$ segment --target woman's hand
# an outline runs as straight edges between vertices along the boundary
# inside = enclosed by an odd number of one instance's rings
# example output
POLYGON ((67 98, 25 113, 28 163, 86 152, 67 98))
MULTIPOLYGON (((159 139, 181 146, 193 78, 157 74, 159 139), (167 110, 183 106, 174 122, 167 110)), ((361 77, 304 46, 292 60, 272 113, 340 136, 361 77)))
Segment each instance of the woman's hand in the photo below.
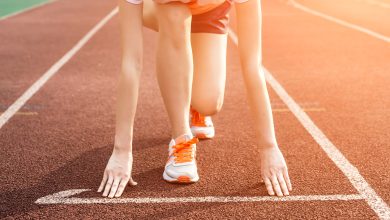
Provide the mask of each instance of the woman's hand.
POLYGON ((283 156, 279 148, 277 147, 266 148, 262 149, 261 158, 261 169, 262 177, 267 189, 268 193, 272 196, 276 194, 278 196, 287 196, 292 189, 292 186, 289 178, 287 166, 283 156))
POLYGON ((97 192, 102 192, 104 188, 103 196, 111 198, 116 197, 120 197, 122 194, 127 184, 133 185, 133 186, 138 184, 132 180, 131 173, 133 160, 132 153, 124 153, 114 149, 114 150, 108 162, 104 172, 103 179, 97 192))

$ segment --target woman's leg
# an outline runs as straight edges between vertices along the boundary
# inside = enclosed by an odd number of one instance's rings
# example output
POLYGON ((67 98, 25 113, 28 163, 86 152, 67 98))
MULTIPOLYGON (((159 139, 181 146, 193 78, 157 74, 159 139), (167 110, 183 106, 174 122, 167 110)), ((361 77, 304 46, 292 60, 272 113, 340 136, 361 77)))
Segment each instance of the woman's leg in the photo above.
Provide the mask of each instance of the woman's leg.
POLYGON ((189 116, 191 93, 193 66, 193 61, 190 37, 191 31, 191 20, 192 16, 190 11, 186 5, 181 3, 169 3, 165 4, 156 4, 156 9, 159 26, 159 36, 157 54, 157 76, 160 88, 172 127, 172 139, 169 145, 169 156, 163 174, 163 179, 169 182, 192 183, 199 181, 195 156, 197 139, 192 137, 191 131, 189 125, 189 116))
POLYGON ((192 87, 191 112, 191 120, 190 124, 192 133, 199 139, 207 139, 215 137, 215 131, 211 116, 216 113, 221 109, 223 102, 226 77, 226 58, 227 34, 195 33, 192 36, 192 41, 194 61, 194 78, 192 87))
MULTIPOLYGON (((226 58, 227 34, 201 33, 193 33, 191 36, 191 40, 194 68, 194 72, 192 90, 191 104, 197 111, 203 115, 212 115, 216 113, 221 109, 223 102, 226 77, 226 58)), ((158 20, 156 14, 156 3, 151 0, 144 0, 143 15, 143 25, 153 30, 158 31, 158 20)))
POLYGON ((194 109, 203 115, 209 116, 218 112, 221 108, 223 104, 226 75, 226 58, 227 34, 196 33, 191 34, 194 64, 194 75, 192 87, 192 95, 191 104, 194 109))
POLYGON ((191 26, 191 20, 192 16, 190 11, 186 5, 181 3, 171 3, 167 4, 156 4, 156 9, 159 26, 159 35, 157 53, 157 76, 161 92, 172 127, 172 138, 178 137, 184 134, 191 134, 189 126, 189 116, 193 67, 193 62, 190 38, 191 26))

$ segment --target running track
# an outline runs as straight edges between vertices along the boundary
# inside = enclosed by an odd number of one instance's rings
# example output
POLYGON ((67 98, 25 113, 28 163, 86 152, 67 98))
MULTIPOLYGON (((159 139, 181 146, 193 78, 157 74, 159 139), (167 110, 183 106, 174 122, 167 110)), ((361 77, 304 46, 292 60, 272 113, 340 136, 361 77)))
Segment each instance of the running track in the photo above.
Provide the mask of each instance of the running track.
MULTIPOLYGON (((264 65, 287 93, 300 106, 298 110, 286 105, 286 96, 280 98, 273 85, 269 87, 273 106, 279 143, 287 160, 294 189, 290 201, 271 200, 260 182, 259 154, 254 145, 254 136, 242 82, 236 48, 233 41, 229 41, 227 86, 224 108, 215 118, 217 138, 199 144, 198 159, 201 179, 199 183, 188 186, 166 184, 161 177, 169 138, 168 123, 154 74, 155 33, 145 29, 145 51, 144 70, 135 129, 133 177, 140 185, 127 189, 122 200, 101 200, 100 195, 94 192, 100 183, 102 172, 112 149, 114 126, 115 85, 120 66, 117 17, 110 19, 68 62, 31 97, 23 107, 0 128, 1 163, 0 168, 1 217, 18 218, 131 218, 143 219, 160 218, 328 218, 389 219, 390 189, 390 172, 388 159, 390 155, 390 103, 388 86, 390 82, 390 43, 370 35, 301 10, 296 6, 301 4, 321 13, 358 25, 388 38, 390 34, 386 21, 390 21, 390 13, 382 13, 386 8, 365 1, 351 0, 341 1, 339 8, 365 7, 365 13, 383 16, 382 20, 362 19, 359 10, 342 11, 326 1, 296 1, 295 7, 291 2, 264 0, 264 65), (297 114, 302 108, 324 136, 316 141, 313 137, 313 128, 306 128, 297 114), (93 189, 67 198, 45 199, 47 195, 73 189, 93 189), (345 160, 332 153, 325 153, 321 144, 324 138, 339 149, 345 160), (339 160, 348 162, 358 169, 341 169, 336 165, 339 160), (362 188, 356 187, 356 181, 370 184, 362 188), (377 197, 369 197, 370 193, 371 188, 377 197), (168 204, 167 198, 177 198, 168 204)), ((0 21, 0 111, 5 112, 19 97, 98 23, 115 8, 115 1, 71 1, 59 0, 46 6, 0 21)))

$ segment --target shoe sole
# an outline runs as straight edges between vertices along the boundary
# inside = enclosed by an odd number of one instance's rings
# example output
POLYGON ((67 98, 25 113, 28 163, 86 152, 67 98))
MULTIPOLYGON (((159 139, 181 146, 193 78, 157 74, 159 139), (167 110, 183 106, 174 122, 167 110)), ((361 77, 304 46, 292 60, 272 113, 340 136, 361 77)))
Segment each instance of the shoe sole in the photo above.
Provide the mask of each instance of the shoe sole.
POLYGON ((208 135, 201 133, 197 133, 199 134, 195 134, 194 136, 199 139, 211 139, 215 136, 213 135, 208 135))
POLYGON ((196 138, 201 139, 211 139, 215 136, 215 132, 213 131, 208 133, 204 133, 198 132, 194 129, 191 129, 192 133, 196 138))
POLYGON ((198 175, 195 177, 191 179, 190 177, 186 176, 180 176, 176 179, 169 176, 165 173, 165 170, 163 174, 163 179, 168 182, 171 183, 185 184, 189 184, 197 182, 199 180, 199 176, 198 175))

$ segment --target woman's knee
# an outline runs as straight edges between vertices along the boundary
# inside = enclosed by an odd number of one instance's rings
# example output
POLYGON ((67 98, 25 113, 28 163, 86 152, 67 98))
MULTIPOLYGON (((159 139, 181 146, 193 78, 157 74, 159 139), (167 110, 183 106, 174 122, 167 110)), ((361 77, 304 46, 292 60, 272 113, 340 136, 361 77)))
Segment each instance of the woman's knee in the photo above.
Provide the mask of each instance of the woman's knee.
POLYGON ((192 98, 191 104, 194 109, 203 115, 211 116, 219 112, 221 109, 223 105, 223 96, 218 96, 216 97, 206 97, 192 98))
POLYGON ((168 35, 172 37, 179 37, 183 35, 184 35, 185 31, 190 30, 191 26, 191 14, 189 10, 186 5, 180 4, 175 5, 177 6, 169 6, 171 8, 166 8, 167 6, 158 6, 158 19, 159 29, 160 33, 164 35, 168 35))

